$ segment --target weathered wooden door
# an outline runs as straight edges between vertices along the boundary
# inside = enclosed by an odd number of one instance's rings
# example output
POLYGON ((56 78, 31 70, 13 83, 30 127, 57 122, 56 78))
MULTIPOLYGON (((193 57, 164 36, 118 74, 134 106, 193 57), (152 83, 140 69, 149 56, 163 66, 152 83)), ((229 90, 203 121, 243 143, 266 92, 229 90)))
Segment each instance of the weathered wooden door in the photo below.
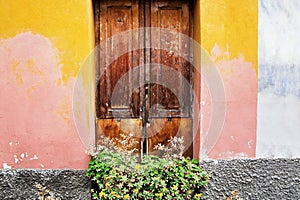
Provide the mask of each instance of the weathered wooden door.
POLYGON ((95 10, 96 44, 101 44, 97 56, 97 74, 99 81, 97 85, 97 139, 102 135, 120 139, 123 135, 130 135, 139 142, 135 144, 127 144, 128 149, 136 148, 140 151, 146 153, 152 152, 155 145, 159 143, 167 144, 169 139, 174 136, 184 137, 186 148, 186 155, 192 156, 193 123, 192 118, 192 71, 188 62, 183 57, 191 56, 191 46, 188 39, 183 38, 179 32, 192 37, 190 3, 184 0, 180 1, 154 0, 149 1, 127 0, 118 1, 114 0, 98 1, 95 2, 95 10), (171 36, 145 27, 162 28, 179 33, 171 36), (116 39, 112 37, 123 33, 127 31, 125 35, 122 39, 116 39), (140 27, 138 34, 127 32, 140 27))

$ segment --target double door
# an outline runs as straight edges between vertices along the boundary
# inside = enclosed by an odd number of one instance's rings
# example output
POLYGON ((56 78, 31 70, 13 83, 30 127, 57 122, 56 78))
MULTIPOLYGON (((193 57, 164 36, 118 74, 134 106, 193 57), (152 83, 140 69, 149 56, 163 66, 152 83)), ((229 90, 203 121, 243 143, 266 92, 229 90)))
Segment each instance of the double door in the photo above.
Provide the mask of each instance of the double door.
POLYGON ((192 156, 193 142, 193 115, 192 110, 193 101, 192 97, 193 71, 187 58, 192 55, 191 45, 187 37, 181 35, 192 36, 190 3, 186 1, 177 1, 155 0, 148 1, 128 0, 118 1, 114 0, 98 1, 94 1, 95 17, 96 45, 99 45, 97 56, 97 98, 96 102, 97 112, 97 129, 96 138, 99 142, 102 135, 112 138, 116 138, 122 146, 121 141, 127 138, 126 149, 136 148, 139 152, 146 153, 155 152, 153 148, 159 143, 167 145, 172 137, 184 137, 185 155, 192 156))

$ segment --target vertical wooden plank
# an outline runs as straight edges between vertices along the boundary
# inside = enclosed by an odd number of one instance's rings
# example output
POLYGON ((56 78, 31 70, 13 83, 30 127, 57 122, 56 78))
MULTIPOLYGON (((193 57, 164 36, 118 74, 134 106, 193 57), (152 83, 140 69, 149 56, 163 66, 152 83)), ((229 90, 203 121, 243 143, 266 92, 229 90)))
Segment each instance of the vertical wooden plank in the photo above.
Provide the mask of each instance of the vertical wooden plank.
MULTIPOLYGON (((119 79, 128 71, 129 66, 129 58, 128 47, 129 43, 126 41, 119 40, 117 41, 112 41, 112 44, 110 46, 110 57, 117 55, 120 50, 127 53, 121 56, 115 60, 111 65, 111 80, 110 78, 111 84, 110 93, 112 94, 113 90, 119 95, 123 97, 112 105, 110 106, 113 108, 122 108, 129 103, 128 96, 128 77, 123 78, 124 83, 120 85, 117 89, 115 87, 119 79)), ((111 36, 115 35, 122 32, 130 29, 132 20, 131 15, 131 8, 121 7, 117 7, 108 7, 109 13, 108 21, 110 22, 109 31, 111 36)), ((131 41, 130 37, 125 39, 131 41)))
MULTIPOLYGON (((152 11, 151 10, 151 0, 145 0, 144 9, 145 9, 144 13, 146 17, 145 22, 145 28, 146 26, 145 33, 145 42, 144 40, 145 48, 145 61, 144 66, 145 64, 144 71, 145 69, 144 82, 145 86, 144 87, 144 120, 145 124, 148 118, 149 114, 150 103, 149 98, 151 98, 151 94, 149 97, 150 84, 149 86, 148 83, 151 82, 151 69, 149 65, 147 65, 151 63, 151 48, 150 50, 151 44, 151 32, 149 28, 151 27, 151 20, 150 16, 152 11)), ((146 124, 143 125, 146 126, 146 124)))
MULTIPOLYGON (((179 47, 180 43, 179 38, 179 34, 169 34, 167 35, 161 35, 161 48, 165 50, 161 52, 161 58, 160 63, 166 66, 167 70, 161 75, 163 82, 167 82, 172 83, 168 85, 173 91, 165 89, 167 88, 162 87, 163 95, 160 100, 161 104, 165 106, 166 109, 180 109, 180 105, 173 98, 169 98, 173 95, 171 93, 180 94, 182 87, 180 79, 181 79, 180 73, 182 67, 180 63, 176 63, 175 57, 179 56, 173 54, 179 51, 179 47), (171 68, 179 72, 178 74, 172 73, 171 68), (167 81, 171 79, 173 81, 167 81)), ((161 27, 175 32, 175 33, 180 32, 181 10, 177 8, 167 7, 169 9, 159 9, 159 16, 161 27)), ((181 101, 181 97, 178 97, 179 101, 181 101)))
POLYGON ((193 102, 192 95, 192 87, 193 83, 191 81, 192 71, 190 68, 191 66, 189 62, 192 55, 192 51, 190 51, 191 46, 189 38, 192 37, 191 32, 192 28, 190 17, 191 14, 188 3, 184 2, 182 5, 181 27, 181 28, 180 32, 190 37, 184 37, 180 38, 180 50, 182 57, 179 59, 182 64, 181 72, 182 76, 182 82, 185 80, 187 84, 182 84, 182 98, 183 96, 182 103, 182 112, 184 116, 191 117, 192 105, 192 100, 193 102), (189 91, 189 93, 185 92, 189 91))
MULTIPOLYGON (((152 64, 151 67, 150 74, 151 72, 151 82, 161 82, 160 71, 160 67, 157 65, 152 65, 155 64, 159 64, 160 62, 160 52, 159 47, 161 38, 160 37, 160 32, 158 31, 151 31, 151 45, 150 43, 151 50, 151 54, 150 63, 152 64), (158 48, 159 49, 154 49, 153 46, 157 46, 158 48)), ((149 99, 150 103, 148 105, 147 110, 150 110, 150 107, 156 104, 160 104, 161 88, 158 84, 151 84, 149 95, 149 99)), ((151 15, 149 16, 151 21, 151 27, 160 27, 160 23, 158 13, 158 2, 155 0, 151 0, 151 15)), ((151 116, 148 117, 151 117, 158 116, 155 109, 154 111, 152 108, 151 116)))
MULTIPOLYGON (((139 45, 139 52, 138 50, 139 56, 139 64, 140 68, 139 77, 138 82, 139 80, 139 85, 144 85, 145 77, 145 70, 143 66, 144 66, 145 62, 145 42, 144 42, 146 39, 144 27, 145 27, 145 1, 139 1, 139 10, 138 8, 139 16, 139 38, 138 40, 140 41, 138 45, 139 45)), ((135 106, 138 112, 139 113, 137 113, 139 117, 143 118, 144 112, 144 99, 145 93, 143 88, 139 88, 135 93, 135 99, 139 102, 135 101, 135 106)))
POLYGON ((132 5, 132 27, 135 31, 136 32, 132 35, 132 39, 131 46, 132 44, 132 49, 138 49, 129 53, 131 53, 131 57, 132 63, 133 64, 129 65, 131 72, 133 71, 137 73, 133 73, 135 74, 130 73, 129 86, 130 84, 129 97, 131 96, 130 105, 132 112, 132 117, 138 117, 140 116, 139 109, 139 103, 140 99, 139 95, 140 91, 136 91, 134 87, 132 86, 137 85, 139 85, 140 80, 140 70, 136 71, 138 70, 132 69, 138 66, 143 66, 139 64, 142 59, 141 49, 140 45, 143 44, 143 38, 141 38, 140 31, 136 33, 137 29, 142 25, 144 25, 140 23, 144 23, 140 20, 141 14, 143 17, 143 10, 140 10, 140 7, 139 0, 133 0, 132 5))
POLYGON ((100 72, 99 87, 99 91, 98 93, 100 101, 100 116, 97 116, 101 118, 102 118, 106 116, 108 105, 108 91, 107 78, 108 80, 106 68, 107 56, 107 46, 104 42, 106 41, 107 37, 107 8, 106 1, 100 1, 100 16, 99 20, 100 24, 100 28, 99 33, 100 33, 99 37, 100 49, 100 55, 99 59, 100 65, 100 72))
POLYGON ((95 97, 96 103, 95 102, 96 107, 96 115, 97 117, 100 116, 100 94, 99 96, 100 84, 99 80, 100 78, 100 39, 100 1, 95 0, 93 1, 94 17, 95 36, 95 47, 96 45, 95 54, 95 64, 96 70, 95 68, 96 92, 95 97))

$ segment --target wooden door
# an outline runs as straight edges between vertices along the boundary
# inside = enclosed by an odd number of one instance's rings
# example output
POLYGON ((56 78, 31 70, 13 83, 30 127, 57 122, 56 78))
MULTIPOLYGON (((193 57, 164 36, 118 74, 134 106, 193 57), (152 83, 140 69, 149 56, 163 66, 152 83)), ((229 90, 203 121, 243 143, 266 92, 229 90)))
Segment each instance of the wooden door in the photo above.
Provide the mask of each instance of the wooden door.
POLYGON ((98 51, 97 68, 99 80, 97 87, 97 137, 104 135, 115 138, 119 138, 123 135, 131 135, 134 140, 139 141, 134 145, 129 145, 128 149, 135 148, 142 152, 152 152, 155 145, 159 143, 167 144, 169 139, 174 136, 183 136, 187 147, 186 155, 192 156, 192 128, 193 124, 192 117, 192 81, 192 71, 188 62, 181 57, 191 54, 190 41, 180 36, 179 32, 192 37, 190 3, 182 1, 153 0, 149 1, 127 0, 118 1, 114 0, 95 1, 95 10, 96 44, 102 44, 110 38, 98 51), (124 40, 115 41, 110 37, 129 30, 144 27, 154 27, 167 29, 179 33, 172 36, 165 34, 146 28, 138 34, 127 34, 124 40), (126 52, 110 63, 110 59, 120 49, 126 52), (120 98, 116 101, 112 101, 112 93, 119 94, 120 98), (116 84, 122 78, 122 86, 116 84), (139 71, 131 74, 134 68, 139 71), (133 87, 140 84, 144 87, 133 87), (168 80, 168 85, 164 84, 168 80))

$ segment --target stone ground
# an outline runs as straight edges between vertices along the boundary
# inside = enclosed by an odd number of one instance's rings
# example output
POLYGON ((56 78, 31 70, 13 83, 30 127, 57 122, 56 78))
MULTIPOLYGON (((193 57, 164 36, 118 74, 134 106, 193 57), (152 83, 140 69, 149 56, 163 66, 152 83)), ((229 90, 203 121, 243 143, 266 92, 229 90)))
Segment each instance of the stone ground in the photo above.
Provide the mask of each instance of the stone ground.
MULTIPOLYGON (((300 199, 300 159, 245 159, 247 160, 240 159, 236 160, 202 161, 201 166, 207 171, 211 173, 211 179, 207 188, 204 192, 203 199, 212 199, 210 200, 222 199, 228 194, 232 192, 238 194, 241 199, 265 199, 296 200, 300 199)), ((64 200, 90 200, 90 186, 91 188, 90 180, 85 176, 85 170, 42 170, 20 169, 11 169, 9 170, 0 170, 0 199, 22 200, 27 199, 32 200, 37 198, 36 193, 38 189, 34 186, 39 183, 45 186, 53 192, 59 197, 64 200)))

